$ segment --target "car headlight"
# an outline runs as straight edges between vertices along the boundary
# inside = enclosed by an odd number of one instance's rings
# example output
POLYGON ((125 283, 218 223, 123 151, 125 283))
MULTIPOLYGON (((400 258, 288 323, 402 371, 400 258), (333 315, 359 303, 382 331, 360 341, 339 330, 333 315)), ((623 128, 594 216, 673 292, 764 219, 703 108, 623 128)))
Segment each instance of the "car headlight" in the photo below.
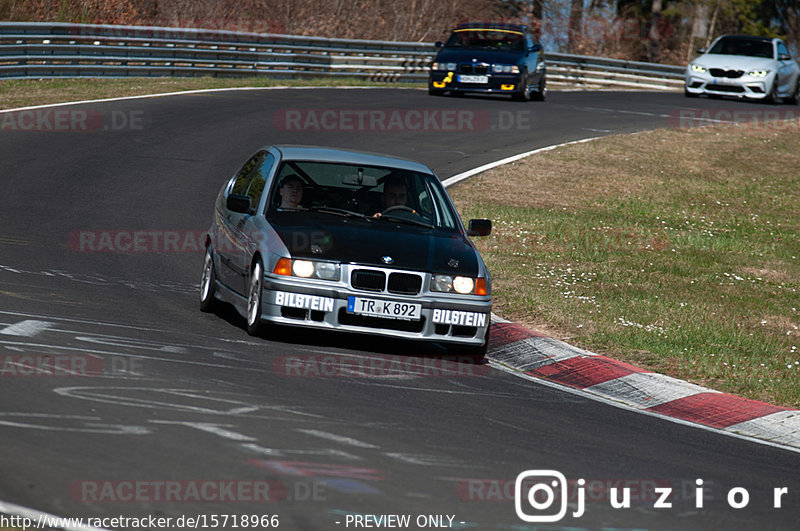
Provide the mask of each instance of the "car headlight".
POLYGON ((493 64, 492 67, 492 73, 508 73, 519 74, 519 66, 515 65, 493 64))
POLYGON ((433 62, 431 66, 432 70, 449 71, 454 71, 456 68, 456 63, 433 62))
POLYGON ((457 293, 465 295, 469 295, 473 294, 480 295, 486 295, 487 291, 485 279, 481 278, 474 279, 470 277, 445 275, 434 275, 432 279, 431 290, 434 291, 449 293, 457 293))
POLYGON ((340 265, 337 263, 309 260, 280 258, 273 270, 274 274, 304 278, 314 278, 324 280, 339 281, 341 276, 340 271, 340 265))
POLYGON ((693 72, 701 73, 705 73, 706 72, 706 68, 700 65, 696 64, 691 64, 690 67, 693 72))
POLYGON ((769 70, 754 70, 756 71, 751 71, 747 74, 754 77, 762 78, 766 77, 769 73, 769 70))

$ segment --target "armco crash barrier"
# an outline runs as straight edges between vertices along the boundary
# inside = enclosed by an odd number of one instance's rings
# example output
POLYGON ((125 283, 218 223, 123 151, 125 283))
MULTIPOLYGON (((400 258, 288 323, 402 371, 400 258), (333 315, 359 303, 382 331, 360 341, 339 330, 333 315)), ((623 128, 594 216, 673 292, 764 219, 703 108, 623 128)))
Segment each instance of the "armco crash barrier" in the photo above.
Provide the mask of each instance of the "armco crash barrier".
MULTIPOLYGON (((354 77, 383 82, 401 81, 423 83, 427 81, 427 71, 436 50, 432 43, 339 39, 208 29, 56 23, 2 22, 0 26, 0 79, 49 78, 67 77, 196 76, 234 77, 261 76, 284 78, 325 77, 354 77)), ((547 53, 548 87, 629 88, 653 90, 677 90, 683 87, 683 67, 567 54, 547 53)))

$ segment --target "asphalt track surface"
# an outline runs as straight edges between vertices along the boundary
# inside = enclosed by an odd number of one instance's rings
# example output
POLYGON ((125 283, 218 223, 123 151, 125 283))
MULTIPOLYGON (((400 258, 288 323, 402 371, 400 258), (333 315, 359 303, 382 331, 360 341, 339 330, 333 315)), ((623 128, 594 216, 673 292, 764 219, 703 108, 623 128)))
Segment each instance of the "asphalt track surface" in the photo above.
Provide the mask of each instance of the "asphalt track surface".
MULTIPOLYGON (((274 338, 249 338, 242 319, 226 308, 213 315, 199 312, 198 288, 202 256, 186 236, 208 229, 214 199, 221 185, 254 150, 269 143, 301 143, 356 148, 404 156, 429 164, 442 178, 537 147, 602 135, 674 126, 681 111, 723 120, 732 111, 766 113, 786 108, 652 93, 554 92, 545 103, 520 103, 488 98, 434 98, 419 90, 371 89, 294 89, 220 92, 69 106, 70 112, 87 111, 96 131, 56 131, 40 116, 42 131, 0 131, 0 170, 4 190, 0 197, 0 350, 5 364, 0 383, 0 500, 68 517, 118 516, 278 515, 281 529, 354 529, 353 516, 409 515, 414 526, 419 515, 441 515, 456 528, 497 529, 609 528, 630 529, 795 529, 800 515, 798 454, 624 410, 482 365, 444 358, 435 347, 356 336, 284 332, 274 338), (514 479, 528 469, 554 469, 569 478, 570 506, 561 523, 524 523, 514 511, 514 479), (80 376, 22 374, 24 356, 71 364, 80 376), (631 488, 631 508, 612 509, 608 487, 631 488), (284 119, 335 109, 324 128, 284 119), (732 508, 727 493, 737 487, 748 490, 749 502, 743 509, 732 508), (397 113, 408 123, 382 129, 374 112, 397 113), (587 479, 585 513, 576 519, 578 486, 577 479, 587 479), (670 488, 671 508, 657 508, 654 487, 670 488), (353 126, 352 110, 376 118, 375 125, 353 126), (444 117, 454 114, 471 119, 453 130, 444 117), (166 233, 181 233, 180 246, 165 247, 166 233), (773 490, 788 487, 780 508, 774 508, 773 490), (703 508, 696 507, 697 479, 703 479, 703 508), (153 233, 134 242, 134 232, 153 233)), ((533 516, 559 510, 560 500, 547 511, 524 507, 533 516)), ((743 491, 734 491, 731 501, 740 503, 743 491)))

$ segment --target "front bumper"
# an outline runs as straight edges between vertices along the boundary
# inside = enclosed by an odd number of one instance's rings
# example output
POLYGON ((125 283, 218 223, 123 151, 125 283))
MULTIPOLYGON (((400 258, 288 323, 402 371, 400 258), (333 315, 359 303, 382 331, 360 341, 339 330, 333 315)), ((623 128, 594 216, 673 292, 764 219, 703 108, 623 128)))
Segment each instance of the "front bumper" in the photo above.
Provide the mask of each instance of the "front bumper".
MULTIPOLYGON (((343 282, 331 282, 328 288, 325 283, 268 274, 264 276, 264 291, 262 299, 262 320, 283 325, 355 332, 365 334, 477 346, 483 345, 487 329, 490 323, 491 299, 487 296, 461 296, 450 294, 433 294, 424 290, 418 295, 398 295, 384 292, 375 293, 352 289, 343 282), (417 321, 360 315, 348 311, 348 299, 353 296, 384 301, 417 304, 421 305, 420 317, 417 321)), ((429 274, 425 279, 429 286, 429 274)))
POLYGON ((685 91, 692 94, 707 94, 738 97, 757 100, 764 99, 768 96, 772 81, 772 76, 758 78, 753 76, 746 75, 735 79, 714 77, 710 75, 692 72, 685 77, 685 91))
MULTIPOLYGON (((494 74, 488 73, 482 76, 472 76, 473 79, 483 77, 486 82, 465 82, 463 75, 452 72, 436 71, 431 71, 429 75, 429 90, 434 91, 442 91, 496 94, 512 94, 521 90, 522 74, 494 74)), ((527 81, 530 86, 538 83, 538 78, 532 78, 527 81)))

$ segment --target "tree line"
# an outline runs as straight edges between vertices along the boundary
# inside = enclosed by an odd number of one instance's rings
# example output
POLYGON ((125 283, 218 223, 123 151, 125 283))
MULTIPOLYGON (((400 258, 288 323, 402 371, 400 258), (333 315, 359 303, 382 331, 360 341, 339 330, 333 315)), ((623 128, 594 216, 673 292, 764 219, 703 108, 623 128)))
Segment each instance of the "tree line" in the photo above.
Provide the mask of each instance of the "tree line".
POLYGON ((0 20, 43 21, 195 27, 259 33, 280 33, 329 37, 430 42, 444 39, 452 27, 458 22, 498 20, 529 25, 549 50, 571 53, 684 65, 699 48, 707 46, 718 34, 733 33, 783 37, 795 52, 800 51, 800 0, 325 0, 0 0, 0 20))

